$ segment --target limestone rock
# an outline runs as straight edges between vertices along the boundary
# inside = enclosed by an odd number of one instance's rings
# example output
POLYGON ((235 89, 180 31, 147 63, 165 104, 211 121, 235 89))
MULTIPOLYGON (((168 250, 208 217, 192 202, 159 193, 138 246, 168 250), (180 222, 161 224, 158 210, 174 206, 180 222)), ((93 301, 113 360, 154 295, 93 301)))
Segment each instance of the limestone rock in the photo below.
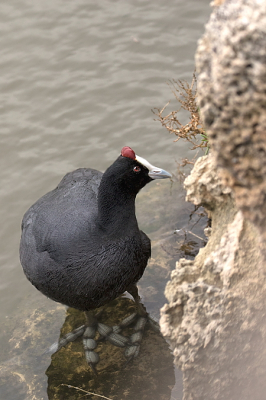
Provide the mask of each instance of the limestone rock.
POLYGON ((265 224, 266 218, 266 144, 265 136, 266 126, 266 0, 227 0, 219 7, 215 8, 206 27, 206 31, 199 43, 196 58, 198 77, 198 90, 200 110, 211 144, 217 165, 222 168, 224 180, 234 191, 237 207, 242 210, 244 216, 259 227, 262 237, 266 240, 265 224))
POLYGON ((195 166, 191 177, 185 183, 193 199, 193 184, 197 193, 198 178, 206 182, 205 190, 209 187, 210 192, 207 198, 211 199, 212 232, 206 247, 202 248, 194 261, 182 259, 178 262, 167 285, 165 293, 169 303, 161 309, 161 331, 170 341, 174 350, 174 355, 177 366, 183 370, 184 400, 233 400, 264 399, 266 384, 264 376, 266 369, 266 284, 259 251, 257 229, 249 222, 245 220, 241 211, 237 211, 231 195, 226 187, 222 187, 220 179, 212 179, 217 173, 214 168, 212 157, 202 157, 195 166), (207 177, 199 178, 199 171, 209 171, 211 186, 207 177))
POLYGON ((197 205, 201 205, 210 210, 211 210, 215 207, 217 203, 223 203, 229 193, 231 193, 231 189, 227 186, 223 186, 222 182, 217 173, 217 169, 213 158, 210 154, 210 156, 205 156, 200 158, 196 161, 195 166, 193 173, 188 176, 184 182, 184 186, 187 192, 186 200, 191 202, 197 205))
POLYGON ((215 0, 214 9, 204 35, 199 43, 196 58, 198 82, 199 105, 212 150, 212 155, 198 160, 185 183, 188 200, 205 206, 212 221, 212 228, 206 231, 209 238, 206 247, 202 248, 194 261, 181 259, 177 264, 165 291, 168 302, 161 310, 161 331, 172 344, 176 364, 183 370, 184 400, 264 400, 266 391, 266 260, 266 107, 266 0, 215 0))

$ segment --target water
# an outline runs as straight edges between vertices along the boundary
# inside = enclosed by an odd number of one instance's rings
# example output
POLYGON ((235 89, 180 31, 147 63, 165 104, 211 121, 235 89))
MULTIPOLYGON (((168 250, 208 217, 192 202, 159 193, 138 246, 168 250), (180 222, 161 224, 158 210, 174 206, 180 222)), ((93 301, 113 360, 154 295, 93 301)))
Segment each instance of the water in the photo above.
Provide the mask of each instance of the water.
MULTIPOLYGON (((47 338, 45 345, 56 339, 65 318, 64 308, 55 304, 37 292, 24 277, 18 258, 21 218, 28 207, 44 193, 54 188, 64 174, 76 168, 85 166, 103 170, 113 162, 124 145, 129 145, 140 155, 159 167, 175 172, 177 160, 189 154, 188 146, 180 142, 174 144, 173 139, 154 119, 151 109, 155 107, 163 107, 173 96, 167 82, 171 79, 186 79, 190 82, 194 67, 194 55, 198 39, 201 35, 210 12, 208 0, 150 2, 145 0, 113 1, 94 2, 90 0, 78 0, 74 2, 29 0, 11 1, 0 4, 0 89, 1 125, 0 168, 1 180, 0 193, 1 201, 0 216, 1 220, 0 245, 0 300, 1 342, 0 361, 5 385, 16 376, 20 383, 19 399, 46 399, 46 379, 44 373, 51 360, 46 358, 47 367, 36 366, 36 359, 29 359, 29 355, 19 360, 13 357, 21 355, 21 348, 14 338, 20 338, 24 332, 23 352, 29 350, 33 344, 25 339, 29 334, 40 335, 31 327, 41 310, 43 314, 52 309, 56 316, 48 330, 51 337, 47 338), (33 384, 32 375, 37 368, 38 383, 33 384), (16 369, 19 364, 23 371, 29 371, 27 378, 16 369)), ((148 310, 158 316, 160 307, 164 304, 163 290, 169 270, 174 267, 175 253, 172 235, 168 232, 186 225, 191 208, 184 204, 184 196, 178 183, 171 189, 169 181, 150 186, 140 196, 138 211, 140 224, 154 242, 153 253, 155 260, 162 245, 158 240, 164 240, 166 266, 161 258, 159 267, 149 269, 140 283, 141 292, 148 310), (167 272, 163 277, 159 277, 161 269, 167 272), (166 240, 170 238, 171 247, 166 240)), ((0 399, 14 400, 17 387, 12 385, 2 398, 0 389, 0 399)), ((173 399, 179 395, 173 392, 173 399)))

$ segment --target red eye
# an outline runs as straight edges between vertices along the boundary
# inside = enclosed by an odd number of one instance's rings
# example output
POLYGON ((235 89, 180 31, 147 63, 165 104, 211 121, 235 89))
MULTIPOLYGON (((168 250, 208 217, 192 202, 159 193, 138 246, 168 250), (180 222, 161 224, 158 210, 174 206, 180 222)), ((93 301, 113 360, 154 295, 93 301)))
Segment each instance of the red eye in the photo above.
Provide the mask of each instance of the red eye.
POLYGON ((141 167, 139 166, 135 166, 133 169, 133 171, 138 173, 139 172, 141 171, 141 167))

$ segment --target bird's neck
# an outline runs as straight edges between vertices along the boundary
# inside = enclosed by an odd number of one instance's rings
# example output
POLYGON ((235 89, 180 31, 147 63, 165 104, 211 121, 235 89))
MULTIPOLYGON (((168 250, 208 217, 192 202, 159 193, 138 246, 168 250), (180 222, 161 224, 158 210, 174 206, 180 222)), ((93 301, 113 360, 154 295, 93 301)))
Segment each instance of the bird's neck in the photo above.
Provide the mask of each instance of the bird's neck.
POLYGON ((109 234, 117 234, 124 235, 138 228, 135 212, 135 201, 136 195, 129 193, 122 188, 115 182, 108 182, 108 184, 103 180, 100 185, 98 195, 98 212, 97 223, 101 230, 109 234))

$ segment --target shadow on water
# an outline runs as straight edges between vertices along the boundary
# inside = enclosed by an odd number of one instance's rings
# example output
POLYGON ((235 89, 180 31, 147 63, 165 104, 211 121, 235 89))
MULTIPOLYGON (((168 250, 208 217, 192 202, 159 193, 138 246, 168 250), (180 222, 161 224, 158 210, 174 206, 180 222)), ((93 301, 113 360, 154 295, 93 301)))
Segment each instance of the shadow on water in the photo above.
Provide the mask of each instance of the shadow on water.
MULTIPOLYGON (((85 391, 106 397, 114 400, 125 399, 149 399, 160 400, 169 399, 175 382, 173 359, 168 345, 160 333, 155 331, 148 327, 145 332, 138 357, 127 364, 124 355, 124 349, 116 347, 105 341, 100 342, 96 350, 100 356, 100 361, 97 366, 98 376, 94 374, 86 362, 81 339, 78 339, 74 342, 70 343, 52 356, 51 363, 46 372, 48 379, 48 398, 52 400, 71 400, 84 398, 85 391)), ((135 311, 135 305, 131 299, 120 297, 104 307, 100 321, 110 325, 114 325, 135 311)), ((84 323, 84 314, 74 309, 69 309, 60 335, 64 335, 84 323)), ((128 328, 123 333, 126 337, 133 333, 133 328, 128 328)), ((93 399, 100 399, 95 396, 87 396, 93 399)))

